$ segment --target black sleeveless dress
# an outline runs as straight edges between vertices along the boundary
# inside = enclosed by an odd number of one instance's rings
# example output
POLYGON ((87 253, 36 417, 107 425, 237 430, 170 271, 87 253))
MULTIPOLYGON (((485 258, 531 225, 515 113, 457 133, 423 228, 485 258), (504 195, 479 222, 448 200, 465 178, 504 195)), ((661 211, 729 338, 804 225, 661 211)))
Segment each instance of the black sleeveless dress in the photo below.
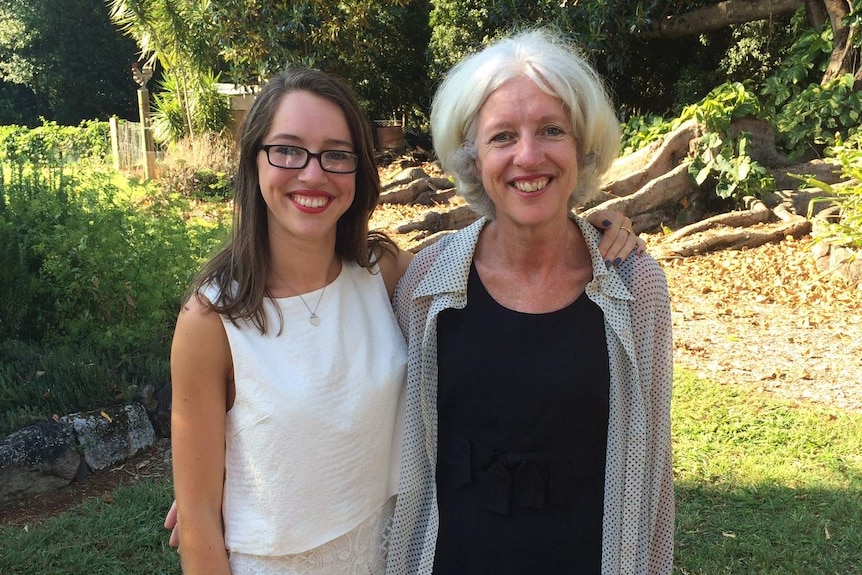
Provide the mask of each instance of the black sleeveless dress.
POLYGON ((437 481, 440 524, 434 563, 434 574, 551 574, 600 575, 604 481, 609 405, 609 364, 602 311, 584 294, 564 309, 546 314, 526 314, 504 308, 489 296, 473 266, 469 277, 467 306, 463 310, 447 309, 438 316, 438 454, 437 481))

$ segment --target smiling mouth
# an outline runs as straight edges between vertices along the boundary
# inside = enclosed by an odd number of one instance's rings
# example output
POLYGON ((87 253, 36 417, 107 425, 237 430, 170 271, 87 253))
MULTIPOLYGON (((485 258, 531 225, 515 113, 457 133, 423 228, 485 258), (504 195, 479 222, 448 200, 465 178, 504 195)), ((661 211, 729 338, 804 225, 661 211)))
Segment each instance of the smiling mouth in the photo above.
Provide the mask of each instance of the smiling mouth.
POLYGON ((325 206, 329 203, 330 199, 328 196, 309 196, 296 194, 292 194, 290 197, 295 203, 303 207, 316 209, 317 208, 321 208, 325 206))
POLYGON ((542 178, 532 181, 519 181, 512 183, 519 191, 524 192, 531 193, 539 191, 546 187, 550 180, 549 178, 542 178))

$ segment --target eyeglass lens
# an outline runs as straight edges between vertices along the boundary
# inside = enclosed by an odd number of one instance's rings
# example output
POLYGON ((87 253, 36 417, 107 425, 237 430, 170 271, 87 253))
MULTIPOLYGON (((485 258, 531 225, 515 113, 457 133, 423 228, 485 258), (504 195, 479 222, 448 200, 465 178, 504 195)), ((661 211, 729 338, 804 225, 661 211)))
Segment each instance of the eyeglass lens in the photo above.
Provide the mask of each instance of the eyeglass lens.
POLYGON ((314 153, 302 147, 286 145, 270 145, 261 147, 266 151, 269 161, 273 166, 290 169, 300 169, 305 168, 312 157, 317 158, 323 170, 335 173, 351 173, 357 169, 358 161, 358 156, 351 152, 336 150, 325 150, 318 153, 314 153))

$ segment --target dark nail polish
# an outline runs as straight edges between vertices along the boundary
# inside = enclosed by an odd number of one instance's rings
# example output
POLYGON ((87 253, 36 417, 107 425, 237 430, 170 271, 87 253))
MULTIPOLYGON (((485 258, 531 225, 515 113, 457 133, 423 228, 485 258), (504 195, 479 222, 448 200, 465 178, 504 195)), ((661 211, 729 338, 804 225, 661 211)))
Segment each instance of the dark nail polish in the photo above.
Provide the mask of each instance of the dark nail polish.
POLYGON ((610 227, 612 224, 613 223, 609 220, 604 220, 602 223, 602 225, 606 228, 610 227))
POLYGON ((607 269, 610 269, 611 265, 612 267, 612 262, 609 260, 605 260, 605 264, 607 269))
POLYGON ((619 266, 622 262, 622 258, 617 257, 613 262, 613 266, 619 266))

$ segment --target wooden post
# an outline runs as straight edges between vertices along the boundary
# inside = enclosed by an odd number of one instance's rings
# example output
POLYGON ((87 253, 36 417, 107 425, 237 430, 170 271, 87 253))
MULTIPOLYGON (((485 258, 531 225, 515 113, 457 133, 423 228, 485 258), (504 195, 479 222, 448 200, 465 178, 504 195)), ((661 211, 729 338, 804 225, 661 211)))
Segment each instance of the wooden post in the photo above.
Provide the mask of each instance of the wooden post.
POLYGON ((110 123, 110 129, 112 153, 114 169, 119 171, 121 166, 120 157, 119 131, 118 120, 117 116, 112 116, 109 121, 110 123))
POLYGON ((152 179, 155 175, 155 152, 152 135, 150 115, 149 93, 146 86, 153 73, 152 62, 145 63, 142 69, 136 61, 131 66, 132 76, 134 80, 140 87, 137 92, 140 120, 143 134, 142 139, 143 148, 145 152, 144 173, 145 179, 152 179))
POLYGON ((153 179, 155 172, 155 151, 153 142, 150 117, 149 94, 148 90, 144 87, 137 90, 139 112, 143 135, 143 149, 145 150, 144 179, 153 179))

